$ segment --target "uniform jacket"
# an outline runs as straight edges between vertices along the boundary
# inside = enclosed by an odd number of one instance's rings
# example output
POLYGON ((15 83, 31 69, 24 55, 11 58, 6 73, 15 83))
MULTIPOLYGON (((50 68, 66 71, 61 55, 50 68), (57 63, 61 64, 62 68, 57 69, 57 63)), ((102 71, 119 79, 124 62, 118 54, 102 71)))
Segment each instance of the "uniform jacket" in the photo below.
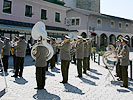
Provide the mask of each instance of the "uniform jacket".
POLYGON ((48 51, 46 47, 42 46, 37 46, 37 53, 35 55, 36 59, 35 62, 35 66, 38 67, 46 67, 47 65, 46 56, 47 58, 48 51))
POLYGON ((76 58, 79 59, 84 59, 84 45, 83 41, 79 42, 78 42, 76 46, 76 58))
POLYGON ((124 45, 120 53, 119 60, 120 58, 120 65, 123 66, 128 66, 130 62, 129 61, 129 49, 128 45, 124 45))
POLYGON ((90 57, 91 53, 92 44, 89 40, 88 45, 89 55, 90 57))
POLYGON ((16 56, 19 57, 25 57, 26 54, 27 44, 25 40, 22 40, 18 41, 16 46, 13 48, 17 49, 15 51, 16 56))
POLYGON ((51 47, 52 45, 54 52, 54 56, 56 54, 57 50, 57 48, 55 42, 52 42, 51 47))
POLYGON ((1 49, 4 45, 4 43, 1 39, 0 42, 0 52, 1 54, 1 49))
POLYGON ((63 60, 71 60, 70 49, 71 51, 71 46, 70 42, 66 42, 68 43, 63 43, 60 47, 59 45, 60 53, 60 59, 63 60))
POLYGON ((117 53, 118 56, 122 48, 122 45, 121 44, 117 46, 115 50, 117 53))
POLYGON ((10 50, 11 46, 10 46, 9 42, 5 42, 3 48, 2 46, 3 50, 3 57, 5 55, 6 56, 10 56, 10 50))
POLYGON ((89 45, 86 41, 84 44, 84 57, 89 57, 89 45))

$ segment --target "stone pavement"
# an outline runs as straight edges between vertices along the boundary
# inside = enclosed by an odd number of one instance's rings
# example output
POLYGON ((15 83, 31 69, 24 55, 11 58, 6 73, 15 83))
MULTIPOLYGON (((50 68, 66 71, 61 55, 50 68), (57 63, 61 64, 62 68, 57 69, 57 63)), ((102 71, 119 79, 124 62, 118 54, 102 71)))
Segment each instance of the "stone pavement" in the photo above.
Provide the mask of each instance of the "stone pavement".
MULTIPOLYGON (((35 72, 35 67, 31 57, 27 56, 25 60, 25 66, 23 76, 23 78, 14 78, 10 76, 13 75, 12 62, 12 57, 11 57, 9 62, 10 64, 10 68, 8 73, 6 77, 8 87, 5 91, 5 86, 4 79, 2 73, 0 73, 0 100, 133 100, 133 81, 129 81, 129 88, 123 88, 119 85, 123 83, 121 82, 113 81, 112 77, 108 75, 108 70, 101 66, 99 66, 91 60, 91 71, 87 71, 87 74, 83 74, 83 78, 76 78, 77 74, 77 69, 75 65, 71 64, 69 68, 69 84, 61 84, 60 81, 62 81, 61 71, 60 69, 60 65, 55 65, 57 66, 53 70, 49 69, 49 73, 48 71, 46 77, 46 85, 44 90, 35 90, 34 87, 36 87, 35 72)), ((115 74, 115 70, 111 73, 115 74)))

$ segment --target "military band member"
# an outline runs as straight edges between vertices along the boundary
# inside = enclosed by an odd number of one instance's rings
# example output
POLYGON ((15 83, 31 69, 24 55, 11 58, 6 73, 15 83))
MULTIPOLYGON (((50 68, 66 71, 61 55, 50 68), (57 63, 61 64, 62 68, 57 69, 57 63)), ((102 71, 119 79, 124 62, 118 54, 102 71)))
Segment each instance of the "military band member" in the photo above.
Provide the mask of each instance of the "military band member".
POLYGON ((55 66, 56 60, 56 53, 57 49, 55 41, 55 38, 52 38, 51 44, 52 48, 53 46, 54 54, 52 58, 51 57, 50 64, 52 70, 55 66))
POLYGON ((4 45, 4 43, 1 39, 0 37, 0 60, 1 58, 1 50, 4 45))
MULTIPOLYGON (((122 80, 121 72, 120 61, 118 58, 118 62, 116 66, 116 76, 120 78, 117 80, 122 80)), ((117 55, 119 55, 122 48, 121 41, 119 38, 116 42, 116 47, 115 52, 116 50, 117 55)))
POLYGON ((77 36, 78 38, 76 46, 76 54, 77 64, 77 68, 78 76, 76 77, 82 77, 82 64, 84 57, 84 45, 82 36, 77 36))
MULTIPOLYGON (((1 54, 1 50, 4 45, 4 43, 1 39, 0 37, 0 65, 1 63, 2 55, 1 54)), ((3 72, 2 68, 0 71, 1 72, 3 72)))
POLYGON ((59 83, 62 83, 64 84, 68 82, 68 75, 69 65, 71 60, 70 49, 71 51, 70 37, 66 36, 65 35, 65 40, 63 41, 59 47, 60 49, 60 53, 61 65, 61 69, 63 80, 63 81, 59 83))
POLYGON ((45 46, 41 46, 42 42, 42 39, 40 39, 37 47, 36 54, 33 55, 36 57, 35 63, 36 69, 36 77, 37 87, 33 89, 38 89, 39 90, 44 89, 45 83, 45 75, 47 67, 47 63, 46 59, 48 52, 47 48, 45 46))
POLYGON ((14 72, 16 68, 15 66, 16 64, 15 65, 16 61, 16 49, 14 47, 16 46, 19 39, 16 35, 14 39, 12 42, 11 53, 13 56, 13 60, 14 68, 14 72))
POLYGON ((11 76, 14 77, 18 77, 19 74, 19 77, 22 77, 24 65, 24 58, 26 54, 27 43, 24 39, 24 36, 22 35, 19 36, 19 41, 18 41, 16 46, 14 48, 16 49, 15 54, 16 52, 16 59, 15 63, 16 61, 15 65, 16 69, 15 70, 15 75, 11 76))
POLYGON ((83 66, 83 71, 84 69, 83 73, 86 74, 86 71, 88 67, 88 62, 89 52, 88 47, 89 49, 88 41, 87 43, 86 39, 82 40, 84 41, 84 53, 83 66))
MULTIPOLYGON (((71 45, 72 45, 72 50, 75 50, 76 46, 76 42, 77 42, 75 38, 74 40, 71 45)), ((73 52, 72 55, 73 63, 76 64, 75 52, 73 52)))
POLYGON ((129 61, 129 49, 128 44, 127 46, 128 40, 126 38, 122 38, 121 43, 122 41, 122 49, 120 53, 120 56, 117 57, 120 59, 120 66, 122 70, 122 75, 123 85, 120 87, 126 87, 127 89, 128 85, 128 66, 130 62, 129 61))
POLYGON ((87 70, 90 70, 90 58, 91 54, 92 44, 90 38, 87 38, 88 44, 88 65, 87 70))
POLYGON ((1 55, 1 50, 4 45, 4 43, 1 39, 0 37, 0 53, 1 55))
POLYGON ((3 57, 2 60, 5 73, 6 71, 7 73, 8 67, 8 61, 10 54, 10 49, 11 47, 9 42, 9 38, 7 37, 5 37, 4 47, 3 45, 2 50, 2 52, 1 53, 3 57))

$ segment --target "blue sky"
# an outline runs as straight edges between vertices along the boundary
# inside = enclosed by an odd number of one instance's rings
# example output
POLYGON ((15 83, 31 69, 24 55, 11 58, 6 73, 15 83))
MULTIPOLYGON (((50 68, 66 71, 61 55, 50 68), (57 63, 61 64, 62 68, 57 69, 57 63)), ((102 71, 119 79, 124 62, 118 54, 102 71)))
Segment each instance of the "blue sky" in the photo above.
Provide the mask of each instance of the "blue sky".
POLYGON ((105 14, 110 15, 116 16, 124 18, 131 19, 133 20, 133 0, 101 0, 101 13, 105 14))

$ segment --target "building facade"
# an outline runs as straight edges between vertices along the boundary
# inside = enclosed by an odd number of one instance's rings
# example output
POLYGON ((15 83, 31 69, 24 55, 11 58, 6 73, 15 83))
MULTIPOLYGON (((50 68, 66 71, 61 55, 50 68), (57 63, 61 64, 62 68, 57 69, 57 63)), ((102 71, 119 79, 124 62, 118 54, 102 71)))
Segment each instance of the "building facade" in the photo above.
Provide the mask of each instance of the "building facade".
POLYGON ((100 0, 0 0, 0 35, 10 37, 10 39, 14 38, 14 36, 21 34, 25 35, 27 41, 32 39, 31 38, 31 31, 34 24, 39 21, 43 21, 45 23, 48 34, 50 36, 58 38, 63 38, 65 34, 73 33, 80 35, 84 37, 92 36, 93 40, 93 46, 96 46, 100 48, 105 47, 109 44, 115 44, 115 42, 117 38, 127 36, 129 40, 129 43, 130 47, 133 47, 133 21, 131 20, 126 19, 108 15, 103 14, 99 13, 100 11, 100 0))
POLYGON ((66 25, 64 24, 66 16, 66 12, 68 8, 64 7, 64 3, 60 2, 52 3, 50 0, 48 3, 48 0, 0 0, 0 34, 9 37, 10 37, 11 40, 15 35, 23 34, 26 36, 26 40, 30 40, 31 36, 31 31, 34 24, 39 21, 43 21, 45 23, 47 31, 49 36, 58 37, 62 37, 70 31, 66 29, 66 25))
POLYGON ((129 41, 129 46, 132 47, 133 47, 133 21, 131 20, 126 19, 113 16, 111 16, 103 14, 97 12, 93 12, 91 11, 78 8, 73 8, 67 11, 67 19, 69 19, 70 23, 68 26, 70 30, 78 30, 80 36, 81 34, 84 38, 85 37, 91 36, 93 39, 93 45, 99 47, 99 48, 103 48, 110 44, 116 45, 115 44, 115 42, 117 38, 122 37, 128 37, 129 41))

